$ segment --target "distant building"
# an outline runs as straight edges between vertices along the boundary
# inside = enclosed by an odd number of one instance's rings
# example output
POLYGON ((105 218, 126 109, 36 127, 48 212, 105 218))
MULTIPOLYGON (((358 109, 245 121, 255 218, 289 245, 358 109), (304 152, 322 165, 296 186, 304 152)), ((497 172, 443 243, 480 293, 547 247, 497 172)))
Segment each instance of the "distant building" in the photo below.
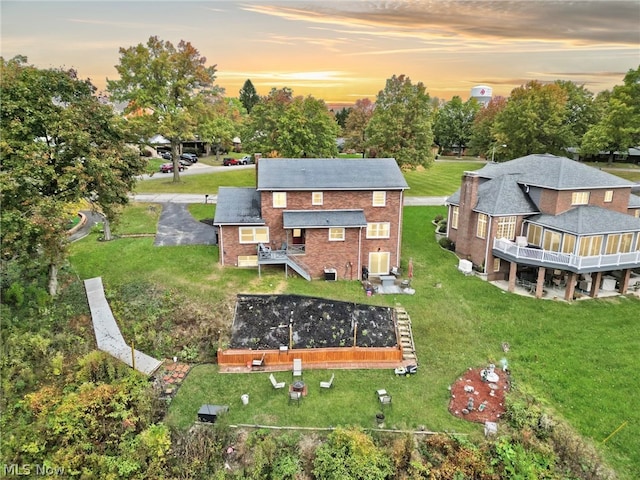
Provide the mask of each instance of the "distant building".
POLYGON ((473 87, 471 91, 471 97, 477 99, 479 103, 485 106, 491 101, 492 97, 492 88, 488 86, 484 85, 479 85, 473 87))

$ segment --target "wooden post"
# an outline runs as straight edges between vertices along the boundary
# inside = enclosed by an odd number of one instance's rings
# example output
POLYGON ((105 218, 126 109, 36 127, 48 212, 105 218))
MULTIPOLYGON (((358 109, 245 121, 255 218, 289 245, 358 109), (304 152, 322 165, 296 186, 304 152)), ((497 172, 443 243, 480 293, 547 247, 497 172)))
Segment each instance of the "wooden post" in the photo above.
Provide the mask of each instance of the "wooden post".
POLYGON ((292 350, 293 346, 293 325, 290 321, 289 330, 289 350, 292 350))
POLYGON ((353 347, 356 347, 357 345, 357 333, 358 323, 356 322, 354 326, 354 332, 353 343, 353 347))
POLYGON ((134 341, 132 341, 131 345, 132 363, 132 367, 135 371, 135 354, 134 341))

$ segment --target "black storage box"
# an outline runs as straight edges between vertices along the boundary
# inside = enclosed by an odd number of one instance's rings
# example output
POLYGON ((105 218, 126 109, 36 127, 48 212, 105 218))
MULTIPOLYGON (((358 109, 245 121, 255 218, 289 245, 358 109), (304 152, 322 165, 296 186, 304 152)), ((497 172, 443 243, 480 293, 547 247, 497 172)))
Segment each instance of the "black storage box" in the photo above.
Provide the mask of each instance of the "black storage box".
POLYGON ((229 406, 219 405, 202 405, 198 413, 198 421, 203 422, 210 423, 214 423, 216 420, 218 415, 228 411, 229 406))

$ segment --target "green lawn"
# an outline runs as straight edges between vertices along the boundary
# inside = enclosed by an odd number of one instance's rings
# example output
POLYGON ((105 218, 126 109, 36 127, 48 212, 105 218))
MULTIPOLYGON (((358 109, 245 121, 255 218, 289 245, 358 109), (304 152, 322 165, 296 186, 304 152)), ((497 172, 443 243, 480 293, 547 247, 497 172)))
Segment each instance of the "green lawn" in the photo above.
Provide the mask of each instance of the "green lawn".
MULTIPOLYGON (((216 194, 220 186, 228 186, 243 187, 254 186, 256 182, 255 169, 235 169, 231 168, 227 171, 205 174, 182 176, 180 183, 173 183, 170 175, 158 175, 151 179, 139 182, 136 188, 136 193, 185 193, 216 194)), ((484 162, 464 161, 455 161, 451 162, 437 162, 428 169, 422 169, 405 172, 405 177, 410 188, 406 193, 409 196, 441 196, 450 195, 458 188, 463 172, 467 170, 477 170, 483 166, 484 162)))
MULTIPOLYGON (((506 293, 477 278, 459 274, 455 255, 436 246, 431 219, 446 210, 442 207, 405 207, 402 268, 413 257, 415 295, 365 296, 358 282, 307 282, 299 278, 285 279, 282 269, 264 269, 261 279, 253 269, 222 269, 217 265, 218 251, 216 247, 153 247, 152 238, 122 238, 113 242, 96 242, 97 234, 72 245, 72 264, 82 279, 101 275, 107 285, 138 279, 151 281, 167 288, 177 288, 204 309, 219 309, 230 302, 236 293, 292 293, 389 306, 401 304, 411 316, 420 366, 418 374, 407 378, 394 376, 391 370, 337 371, 334 390, 320 392, 319 381, 328 379, 331 372, 304 370, 310 393, 299 407, 288 405, 285 393, 273 390, 266 374, 218 374, 215 364, 195 367, 171 404, 167 422, 178 427, 188 427, 202 403, 222 403, 230 405, 230 423, 312 426, 324 426, 357 423, 370 428, 379 409, 373 391, 383 387, 393 394, 393 406, 385 411, 388 427, 457 431, 480 437, 481 427, 453 417, 447 412, 448 386, 467 369, 508 358, 515 383, 602 448, 608 460, 625 479, 637 478, 633 473, 640 471, 640 449, 636 448, 640 425, 640 411, 636 406, 637 386, 640 382, 637 366, 637 322, 640 317, 640 299, 631 296, 566 303, 561 301, 537 300, 506 293), (602 441, 625 421, 627 425, 603 445, 602 441), (249 405, 243 406, 239 397, 246 392, 250 397, 249 405), (505 356, 500 343, 508 342, 512 348, 505 356)), ((156 213, 147 205, 136 205, 132 214, 137 229, 146 230, 154 223, 156 213)), ((192 207, 195 217, 211 216, 211 211, 192 207)), ((290 382, 290 373, 280 372, 275 377, 290 382)))

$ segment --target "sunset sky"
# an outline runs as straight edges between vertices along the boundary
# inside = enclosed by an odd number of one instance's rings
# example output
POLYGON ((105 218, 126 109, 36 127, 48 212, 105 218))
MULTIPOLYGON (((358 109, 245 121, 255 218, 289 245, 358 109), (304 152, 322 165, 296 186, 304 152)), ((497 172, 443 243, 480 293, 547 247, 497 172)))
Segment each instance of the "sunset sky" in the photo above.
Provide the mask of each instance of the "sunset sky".
POLYGON ((541 81, 571 80, 596 93, 621 83, 626 72, 640 64, 640 0, 605 0, 553 1, 539 0, 271 1, 79 1, 75 2, 1 0, 1 53, 5 60, 19 54, 27 56, 28 62, 42 68, 60 67, 77 69, 81 78, 89 78, 102 91, 108 79, 118 78, 114 66, 119 63, 119 48, 145 43, 151 35, 176 44, 181 40, 189 41, 207 59, 207 65, 217 65, 217 84, 225 88, 228 96, 236 96, 244 81, 250 78, 260 95, 274 88, 290 87, 296 95, 312 95, 329 103, 352 103, 361 98, 374 98, 390 76, 405 74, 414 82, 423 82, 431 96, 447 100, 456 94, 467 100, 474 85, 492 86, 493 94, 507 96, 512 89, 534 78, 541 81))

